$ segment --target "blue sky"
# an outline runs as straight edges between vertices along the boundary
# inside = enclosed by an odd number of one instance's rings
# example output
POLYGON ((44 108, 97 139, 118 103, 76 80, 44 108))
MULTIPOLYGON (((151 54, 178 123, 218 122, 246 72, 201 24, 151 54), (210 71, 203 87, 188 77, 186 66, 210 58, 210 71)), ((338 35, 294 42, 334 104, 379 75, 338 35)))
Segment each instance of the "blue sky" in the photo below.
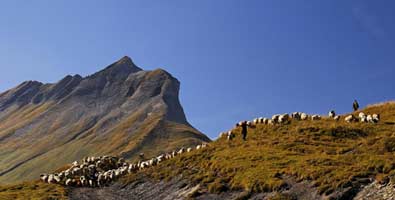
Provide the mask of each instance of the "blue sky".
POLYGON ((138 66, 147 69, 164 68, 181 81, 181 100, 189 121, 197 128, 214 139, 219 132, 227 130, 240 120, 286 112, 301 111, 312 113, 326 114, 331 108, 342 113, 351 111, 351 103, 355 97, 363 105, 394 99, 395 71, 395 2, 388 0, 379 1, 347 0, 320 1, 268 0, 261 1, 219 0, 129 1, 74 1, 28 1, 10 0, 0 2, 0 91, 4 91, 26 80, 37 80, 43 82, 55 82, 68 74, 90 75, 125 55, 130 56, 138 66))

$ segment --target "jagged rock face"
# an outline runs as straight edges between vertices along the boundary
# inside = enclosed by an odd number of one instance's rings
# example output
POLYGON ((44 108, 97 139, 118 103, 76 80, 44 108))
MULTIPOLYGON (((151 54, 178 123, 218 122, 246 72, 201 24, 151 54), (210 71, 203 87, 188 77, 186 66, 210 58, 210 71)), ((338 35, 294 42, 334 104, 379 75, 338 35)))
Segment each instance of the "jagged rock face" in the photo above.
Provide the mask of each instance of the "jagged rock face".
POLYGON ((193 146, 209 139, 191 126, 187 121, 179 100, 178 95, 180 82, 164 70, 145 71, 137 67, 130 58, 124 57, 103 70, 84 78, 78 75, 72 76, 67 76, 55 84, 45 84, 35 81, 25 82, 10 90, 0 94, 0 183, 34 179, 41 173, 48 172, 85 156, 109 154, 120 155, 133 160, 142 151, 148 156, 153 156, 183 146, 193 146))

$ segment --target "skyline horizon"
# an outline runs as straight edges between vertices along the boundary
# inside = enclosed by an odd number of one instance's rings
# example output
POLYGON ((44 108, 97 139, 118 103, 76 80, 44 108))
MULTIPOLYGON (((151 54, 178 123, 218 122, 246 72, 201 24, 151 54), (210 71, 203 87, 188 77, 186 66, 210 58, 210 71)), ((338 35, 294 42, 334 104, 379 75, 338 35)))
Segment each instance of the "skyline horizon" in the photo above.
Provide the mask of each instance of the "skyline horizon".
POLYGON ((355 0, 321 2, 309 0, 302 3, 289 0, 280 2, 275 0, 242 2, 235 0, 226 0, 190 2, 180 1, 154 3, 122 0, 115 2, 100 2, 89 0, 82 2, 74 0, 56 2, 45 0, 26 2, 17 0, 4 2, 0 8, 0 62, 0 91, 5 91, 27 80, 35 80, 45 83, 53 83, 70 74, 90 75, 126 55, 132 58, 135 64, 147 70, 162 68, 169 72, 181 82, 180 100, 190 123, 211 138, 217 137, 219 133, 228 129, 241 120, 287 112, 300 111, 311 113, 324 114, 333 109, 340 113, 351 111, 352 101, 357 99, 362 107, 368 104, 395 99, 393 74, 395 63, 395 28, 392 24, 395 19, 395 2, 389 1, 376 2, 355 0))
MULTIPOLYGON (((151 69, 148 70, 141 66, 135 63, 134 59, 130 56, 128 55, 124 55, 119 57, 120 58, 114 61, 109 64, 107 64, 103 67, 99 67, 96 71, 89 74, 79 74, 77 73, 67 74, 62 77, 56 81, 52 82, 43 82, 39 80, 27 80, 16 85, 3 91, 0 90, 0 94, 4 93, 16 87, 25 82, 31 81, 35 81, 44 84, 55 84, 61 81, 63 77, 72 76, 80 76, 83 78, 88 78, 93 75, 105 69, 115 63, 125 58, 125 57, 131 59, 132 63, 143 70, 144 71, 152 71, 158 69, 162 69, 171 74, 173 74, 172 73, 165 69, 160 67, 151 69)), ((190 121, 187 112, 183 106, 183 103, 181 99, 181 96, 179 96, 181 103, 181 105, 184 109, 184 111, 186 115, 187 121, 195 128, 204 134, 208 136, 208 137, 213 140, 220 136, 218 135, 211 136, 203 131, 198 127, 197 127, 192 123, 190 121)), ((372 105, 379 104, 387 102, 395 101, 395 99, 382 100, 384 101, 366 103, 361 106, 359 110, 367 107, 372 105)), ((239 120, 242 121, 252 121, 254 117, 254 118, 263 117, 268 117, 270 118, 271 116, 251 116, 250 119, 245 119, 239 120)), ((353 112, 351 109, 351 102, 350 105, 350 111, 346 111, 342 113, 340 113, 336 112, 336 114, 344 115, 353 112)), ((322 116, 326 116, 327 113, 307 113, 310 114, 317 114, 322 116)), ((182 91, 182 84, 181 82, 181 87, 179 92, 181 93, 182 91)), ((285 112, 289 114, 294 111, 291 111, 285 112)), ((238 123, 240 121, 235 121, 234 123, 238 123)), ((273 113, 276 114, 284 114, 282 113, 273 113)), ((359 103, 359 99, 354 99, 357 100, 359 103)), ((173 76, 175 78, 178 80, 178 78, 173 76)), ((296 112, 300 112, 295 110, 294 110, 296 112)), ((329 108, 328 113, 330 110, 329 108)))

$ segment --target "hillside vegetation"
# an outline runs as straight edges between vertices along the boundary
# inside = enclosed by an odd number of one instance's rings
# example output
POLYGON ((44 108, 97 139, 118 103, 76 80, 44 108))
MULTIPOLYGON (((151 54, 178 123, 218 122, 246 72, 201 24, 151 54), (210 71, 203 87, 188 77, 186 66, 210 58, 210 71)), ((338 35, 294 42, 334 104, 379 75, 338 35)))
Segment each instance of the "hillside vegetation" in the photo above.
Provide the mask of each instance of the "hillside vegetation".
MULTIPOLYGON (((294 177, 298 180, 308 180, 317 188, 320 194, 328 195, 337 190, 360 184, 367 184, 368 178, 374 178, 380 181, 387 180, 395 175, 395 103, 391 102, 369 106, 362 111, 366 113, 381 113, 381 120, 378 124, 356 123, 346 123, 343 118, 338 122, 325 118, 319 121, 299 121, 293 120, 287 125, 259 125, 255 128, 249 129, 248 141, 242 141, 239 128, 234 130, 237 136, 232 142, 223 138, 211 143, 209 147, 201 151, 194 151, 171 160, 145 171, 147 175, 157 179, 169 179, 181 174, 195 183, 205 186, 210 192, 217 193, 228 190, 243 190, 251 192, 259 192, 278 191, 286 187, 284 177, 294 177)), ((134 181, 133 175, 127 181, 134 181)))
POLYGON ((211 140, 188 123, 179 99, 180 82, 169 73, 162 69, 150 71, 143 70, 135 65, 129 57, 124 57, 105 68, 87 77, 82 77, 78 75, 68 76, 53 84, 46 84, 35 81, 27 81, 11 89, 0 94, 0 184, 8 184, 37 179, 41 173, 50 172, 66 164, 87 156, 118 155, 131 160, 136 159, 141 152, 148 156, 154 156, 166 151, 185 146, 190 146, 211 140))
POLYGON ((26 182, 10 186, 0 186, 0 200, 5 200, 20 199, 26 200, 33 199, 31 200, 40 199, 67 199, 67 189, 59 185, 51 184, 46 184, 39 181, 32 181, 30 182, 26 182))
MULTIPOLYGON (((245 197, 252 193, 281 191, 287 188, 287 178, 292 178, 298 181, 308 181, 322 195, 330 195, 337 191, 368 184, 373 178, 381 182, 393 181, 395 174, 395 102, 390 102, 369 106, 361 111, 369 114, 374 113, 381 113, 381 120, 378 124, 356 123, 346 123, 343 115, 341 120, 337 122, 327 118, 317 121, 300 121, 292 120, 288 125, 258 125, 254 128, 249 129, 247 141, 242 141, 239 128, 235 129, 236 137, 231 141, 222 138, 210 143, 208 147, 202 150, 196 150, 163 162, 157 166, 132 174, 121 180, 123 184, 135 183, 137 179, 143 175, 158 180, 170 180, 181 175, 193 184, 198 184, 206 191, 213 193, 219 193, 231 190, 246 191, 245 197)), ((6 187, 0 188, 0 196, 15 195, 10 188, 14 188, 21 191, 21 195, 31 192, 35 194, 45 190, 54 191, 60 197, 67 194, 56 186, 47 184, 38 184, 38 190, 25 189, 33 186, 23 187, 6 187)), ((272 199, 293 199, 292 196, 284 196, 279 193, 272 199)))

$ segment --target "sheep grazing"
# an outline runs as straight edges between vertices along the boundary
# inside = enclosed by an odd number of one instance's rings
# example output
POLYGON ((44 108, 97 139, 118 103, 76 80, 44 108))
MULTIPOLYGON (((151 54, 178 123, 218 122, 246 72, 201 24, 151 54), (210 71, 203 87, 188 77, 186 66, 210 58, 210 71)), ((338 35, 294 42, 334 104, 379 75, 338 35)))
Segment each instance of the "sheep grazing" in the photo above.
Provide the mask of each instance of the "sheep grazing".
POLYGON ((40 178, 43 182, 48 182, 48 178, 49 178, 48 174, 42 174, 41 173, 40 178))
POLYGON ((232 131, 228 131, 227 134, 227 138, 228 140, 232 140, 235 136, 235 133, 234 135, 232 131))
POLYGON ((380 120, 380 114, 373 114, 372 117, 373 119, 371 120, 375 123, 378 123, 380 120))
POLYGON ((88 181, 86 180, 85 176, 81 176, 80 179, 81 185, 83 186, 87 186, 88 185, 88 181))
POLYGON ((340 119, 340 116, 338 115, 336 116, 334 116, 333 119, 337 121, 341 120, 340 119))
POLYGON ((253 121, 253 125, 254 123, 255 125, 259 123, 259 119, 257 118, 256 117, 253 121))
POLYGON ((358 115, 360 122, 369 122, 367 120, 367 116, 364 114, 366 113, 360 112, 358 115))
POLYGON ((50 183, 57 183, 57 182, 54 177, 56 177, 52 174, 51 173, 48 177, 47 182, 50 183))
POLYGON ((320 120, 321 118, 321 116, 317 115, 312 115, 311 118, 311 120, 315 121, 316 120, 320 120))
POLYGON ((270 125, 274 125, 274 121, 270 119, 268 121, 269 126, 270 125))
POLYGON ((201 149, 201 145, 197 145, 196 147, 196 151, 197 150, 201 149))
POLYGON ((305 113, 301 113, 300 115, 300 119, 303 120, 307 120, 308 119, 308 115, 305 113))
POLYGON ((333 110, 331 110, 328 114, 329 118, 334 118, 336 115, 335 111, 333 110))
POLYGON ((345 121, 349 123, 353 122, 357 119, 352 115, 347 115, 349 116, 345 117, 345 121))
POLYGON ((274 123, 278 123, 280 115, 276 114, 277 115, 273 115, 272 118, 272 122, 274 123))
POLYGON ((68 178, 65 182, 66 187, 67 186, 71 186, 73 183, 74 182, 73 179, 68 178))
POLYGON ((368 116, 363 116, 360 118, 360 122, 367 123, 368 122, 367 117, 368 116))
MULTIPOLYGON (((157 163, 157 159, 155 158, 153 158, 149 160, 149 165, 151 166, 155 166, 157 163)), ((182 153, 184 152, 183 150, 182 153)))
POLYGON ((291 118, 293 119, 300 120, 301 118, 301 113, 299 112, 294 112, 291 114, 291 118))
POLYGON ((182 148, 176 153, 180 155, 181 154, 185 152, 185 150, 186 149, 182 148))
POLYGON ((368 115, 364 114, 366 113, 360 112, 358 116, 359 117, 359 121, 365 123, 377 123, 380 119, 380 118, 379 114, 368 115))
POLYGON ((279 115, 278 120, 279 123, 282 124, 287 123, 289 120, 289 115, 287 114, 281 114, 283 115, 279 115))
POLYGON ((187 147, 187 152, 191 152, 192 150, 192 148, 190 146, 188 149, 187 147))
POLYGON ((372 115, 367 115, 366 119, 368 123, 369 122, 370 123, 374 123, 373 120, 373 119, 372 115))

